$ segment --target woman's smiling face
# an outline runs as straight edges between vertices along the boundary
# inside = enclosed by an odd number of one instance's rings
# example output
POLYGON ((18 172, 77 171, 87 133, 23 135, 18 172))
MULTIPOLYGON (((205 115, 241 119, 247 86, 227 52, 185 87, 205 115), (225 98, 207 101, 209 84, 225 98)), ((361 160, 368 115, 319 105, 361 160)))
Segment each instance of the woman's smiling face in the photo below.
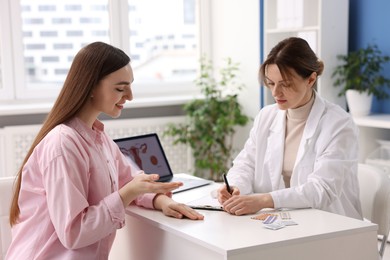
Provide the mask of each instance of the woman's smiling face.
POLYGON ((132 67, 128 65, 108 75, 101 80, 93 92, 92 104, 95 110, 106 114, 114 118, 119 117, 124 105, 127 100, 132 100, 133 98, 131 87, 131 83, 134 81, 132 67))

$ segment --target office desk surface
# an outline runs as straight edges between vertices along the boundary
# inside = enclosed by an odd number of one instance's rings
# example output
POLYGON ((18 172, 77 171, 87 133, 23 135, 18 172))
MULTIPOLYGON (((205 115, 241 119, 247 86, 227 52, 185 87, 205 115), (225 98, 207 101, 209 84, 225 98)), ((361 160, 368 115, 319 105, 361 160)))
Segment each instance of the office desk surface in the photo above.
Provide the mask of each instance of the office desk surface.
MULTIPOLYGON (((250 218, 256 215, 234 216, 224 212, 201 210, 205 217, 204 221, 194 221, 187 219, 175 219, 164 216, 161 212, 142 208, 131 205, 127 210, 128 217, 127 222, 129 231, 128 242, 131 259, 165 259, 199 259, 203 260, 210 259, 256 259, 260 256, 272 259, 307 259, 360 259, 364 260, 377 258, 377 246, 376 225, 362 221, 314 209, 302 209, 289 211, 291 217, 298 225, 290 226, 277 230, 271 230, 264 227, 262 222, 250 218), (142 240, 151 246, 149 250, 141 251, 139 243, 142 240), (150 251, 153 247, 162 252, 150 254, 150 251), (131 246, 134 242, 138 246, 131 246), (148 254, 147 258, 141 258, 148 254)), ((217 188, 220 184, 214 184, 173 195, 175 200, 185 203, 208 194, 217 188)))

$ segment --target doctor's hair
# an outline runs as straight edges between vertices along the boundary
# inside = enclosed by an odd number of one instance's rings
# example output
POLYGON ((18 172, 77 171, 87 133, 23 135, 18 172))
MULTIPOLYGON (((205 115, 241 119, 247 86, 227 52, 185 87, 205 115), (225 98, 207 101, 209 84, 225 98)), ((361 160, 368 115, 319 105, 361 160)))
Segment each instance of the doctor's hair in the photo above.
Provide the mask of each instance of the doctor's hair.
MULTIPOLYGON (((266 69, 268 65, 276 64, 279 69, 283 79, 287 80, 292 77, 292 69, 300 76, 305 79, 311 76, 312 72, 316 72, 317 77, 321 75, 324 69, 324 64, 316 55, 310 47, 306 40, 296 37, 291 37, 285 39, 281 41, 275 46, 272 49, 268 55, 267 58, 261 66, 259 72, 259 81, 265 85, 267 85, 265 81, 266 77, 266 69)), ((313 87, 315 87, 318 81, 316 81, 313 87)))
POLYGON ((75 56, 62 88, 50 112, 46 118, 40 130, 34 140, 17 174, 14 185, 14 191, 10 211, 10 217, 9 221, 12 226, 18 222, 20 212, 18 204, 19 194, 21 183, 21 177, 23 168, 31 155, 34 149, 49 132, 58 125, 63 123, 76 116, 90 98, 92 92, 99 82, 108 75, 128 65, 130 61, 130 57, 118 48, 102 42, 94 42, 83 47, 75 56))

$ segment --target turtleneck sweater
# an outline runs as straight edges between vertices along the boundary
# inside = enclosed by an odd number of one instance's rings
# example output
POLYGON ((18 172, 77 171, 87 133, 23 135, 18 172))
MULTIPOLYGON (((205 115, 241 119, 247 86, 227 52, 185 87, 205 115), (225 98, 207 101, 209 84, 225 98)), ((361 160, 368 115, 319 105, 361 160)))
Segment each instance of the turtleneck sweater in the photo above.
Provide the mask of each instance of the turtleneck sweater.
POLYGON ((294 109, 288 109, 286 113, 286 130, 284 152, 284 156, 282 174, 286 189, 289 188, 293 169, 294 167, 299 146, 301 140, 305 125, 315 99, 315 95, 314 92, 309 102, 302 106, 294 109))

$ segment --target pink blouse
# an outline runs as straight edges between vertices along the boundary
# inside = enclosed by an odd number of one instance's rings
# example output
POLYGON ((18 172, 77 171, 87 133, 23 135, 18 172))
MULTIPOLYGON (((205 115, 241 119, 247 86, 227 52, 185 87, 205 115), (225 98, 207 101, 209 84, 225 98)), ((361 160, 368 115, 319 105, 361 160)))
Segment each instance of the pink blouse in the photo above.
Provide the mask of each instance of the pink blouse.
MULTIPOLYGON (((107 259, 115 236, 116 230, 123 227, 125 219, 125 211, 117 189, 132 180, 131 167, 128 161, 108 135, 104 133, 104 126, 98 119, 90 129, 77 117, 68 122, 55 127, 37 146, 23 169, 22 182, 19 199, 20 214, 19 223, 12 228, 12 241, 5 259, 107 259)), ((153 208, 153 199, 156 194, 146 194, 137 198, 135 204, 149 208, 153 208)))

